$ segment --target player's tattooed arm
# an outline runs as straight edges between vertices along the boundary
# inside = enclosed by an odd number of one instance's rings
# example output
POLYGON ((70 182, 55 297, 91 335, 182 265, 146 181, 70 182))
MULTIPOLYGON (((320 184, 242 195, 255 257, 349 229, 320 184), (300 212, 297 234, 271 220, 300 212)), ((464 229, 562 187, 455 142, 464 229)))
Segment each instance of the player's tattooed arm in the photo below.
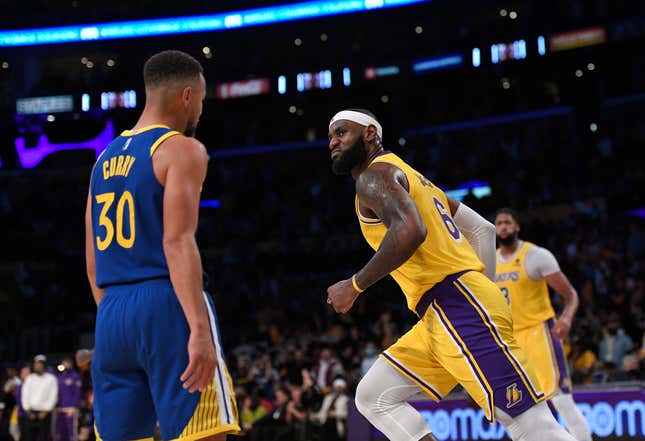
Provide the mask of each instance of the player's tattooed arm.
POLYGON ((370 216, 374 216, 381 220, 387 228, 387 232, 378 250, 370 260, 356 275, 356 282, 361 288, 365 289, 386 276, 396 269, 409 259, 420 245, 425 241, 427 230, 415 204, 408 192, 409 184, 405 175, 398 167, 385 163, 376 163, 363 172, 357 180, 356 187, 361 208, 367 211, 370 216))

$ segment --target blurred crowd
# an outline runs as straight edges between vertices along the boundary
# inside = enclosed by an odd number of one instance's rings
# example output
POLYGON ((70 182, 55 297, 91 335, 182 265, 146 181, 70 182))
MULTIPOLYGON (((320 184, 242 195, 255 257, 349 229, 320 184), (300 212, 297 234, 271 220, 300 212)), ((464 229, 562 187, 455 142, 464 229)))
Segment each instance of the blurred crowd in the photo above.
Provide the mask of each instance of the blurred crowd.
POLYGON ((33 357, 32 363, 6 367, 0 378, 2 385, 2 399, 0 403, 0 440, 5 441, 87 441, 95 439, 93 425, 91 380, 87 363, 80 364, 78 371, 72 357, 64 356, 55 367, 43 353, 33 357))

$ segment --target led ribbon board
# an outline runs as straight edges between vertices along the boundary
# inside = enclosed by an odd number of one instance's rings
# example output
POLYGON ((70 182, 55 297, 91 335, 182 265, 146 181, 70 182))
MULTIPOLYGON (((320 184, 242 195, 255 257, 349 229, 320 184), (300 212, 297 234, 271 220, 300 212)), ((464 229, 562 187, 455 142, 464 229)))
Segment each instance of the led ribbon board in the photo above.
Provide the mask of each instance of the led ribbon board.
POLYGON ((203 32, 215 32, 229 29, 271 24, 372 10, 403 6, 411 4, 428 2, 431 0, 346 0, 342 1, 312 1, 208 15, 117 22, 19 30, 0 31, 0 47, 40 45, 129 38, 203 32))

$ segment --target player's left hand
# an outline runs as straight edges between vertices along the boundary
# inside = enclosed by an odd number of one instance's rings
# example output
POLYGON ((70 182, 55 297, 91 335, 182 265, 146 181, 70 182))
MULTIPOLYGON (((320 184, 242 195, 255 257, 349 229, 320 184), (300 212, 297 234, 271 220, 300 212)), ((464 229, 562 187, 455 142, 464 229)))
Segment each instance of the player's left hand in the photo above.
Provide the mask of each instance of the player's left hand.
POLYGON ((328 287, 327 292, 328 293, 327 302, 332 305, 335 311, 339 313, 347 313, 352 307, 356 299, 360 293, 354 289, 351 279, 346 279, 328 287))
POLYGON ((562 340, 568 337, 571 327, 571 320, 566 317, 561 316, 554 321, 554 324, 551 332, 558 340, 562 340))

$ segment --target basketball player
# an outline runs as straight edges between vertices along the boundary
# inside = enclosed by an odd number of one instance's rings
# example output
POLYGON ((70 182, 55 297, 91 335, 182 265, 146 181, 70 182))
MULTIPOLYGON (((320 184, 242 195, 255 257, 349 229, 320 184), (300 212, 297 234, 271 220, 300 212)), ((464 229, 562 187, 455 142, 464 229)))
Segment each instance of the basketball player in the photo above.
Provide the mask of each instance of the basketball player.
POLYGON ((498 242, 496 282, 509 302, 512 316, 514 337, 536 371, 539 383, 545 395, 563 418, 571 434, 579 441, 591 441, 591 436, 589 427, 584 417, 573 401, 571 390, 571 382, 561 341, 568 336, 579 303, 577 292, 562 271, 552 253, 531 243, 517 239, 520 229, 517 215, 512 209, 502 208, 496 213, 495 222, 498 242), (551 304, 547 285, 551 287, 564 298, 564 306, 562 314, 557 319, 551 304))
POLYGON ((203 291, 201 259, 195 239, 201 186, 206 176, 208 156, 205 147, 193 138, 206 92, 202 67, 192 56, 178 51, 164 51, 151 57, 144 65, 146 105, 134 129, 125 131, 108 145, 93 169, 86 211, 86 250, 87 270, 95 301, 98 307, 93 358, 91 366, 94 389, 94 409, 98 434, 103 441, 117 441, 151 439, 158 420, 163 439, 222 440, 230 433, 239 431, 232 383, 223 360, 213 302, 203 291))
POLYGON ((328 287, 328 301, 340 314, 349 311, 360 293, 390 273, 406 295, 408 307, 421 319, 411 330, 383 352, 360 382, 356 394, 356 407, 371 423, 391 440, 411 441, 434 439, 424 419, 408 402, 422 392, 438 402, 459 383, 465 388, 483 410, 487 420, 500 419, 514 440, 574 440, 552 416, 523 353, 514 341, 509 309, 498 288, 490 278, 494 273, 494 227, 471 209, 446 196, 439 188, 393 153, 382 149, 382 127, 370 112, 363 110, 344 110, 334 116, 328 125, 333 172, 340 174, 351 174, 356 181, 355 209, 364 238, 376 252, 366 265, 351 278, 328 287), (489 263, 489 278, 483 272, 485 268, 467 239, 476 243, 482 258, 489 263), (465 226, 463 234, 458 225, 465 226))

